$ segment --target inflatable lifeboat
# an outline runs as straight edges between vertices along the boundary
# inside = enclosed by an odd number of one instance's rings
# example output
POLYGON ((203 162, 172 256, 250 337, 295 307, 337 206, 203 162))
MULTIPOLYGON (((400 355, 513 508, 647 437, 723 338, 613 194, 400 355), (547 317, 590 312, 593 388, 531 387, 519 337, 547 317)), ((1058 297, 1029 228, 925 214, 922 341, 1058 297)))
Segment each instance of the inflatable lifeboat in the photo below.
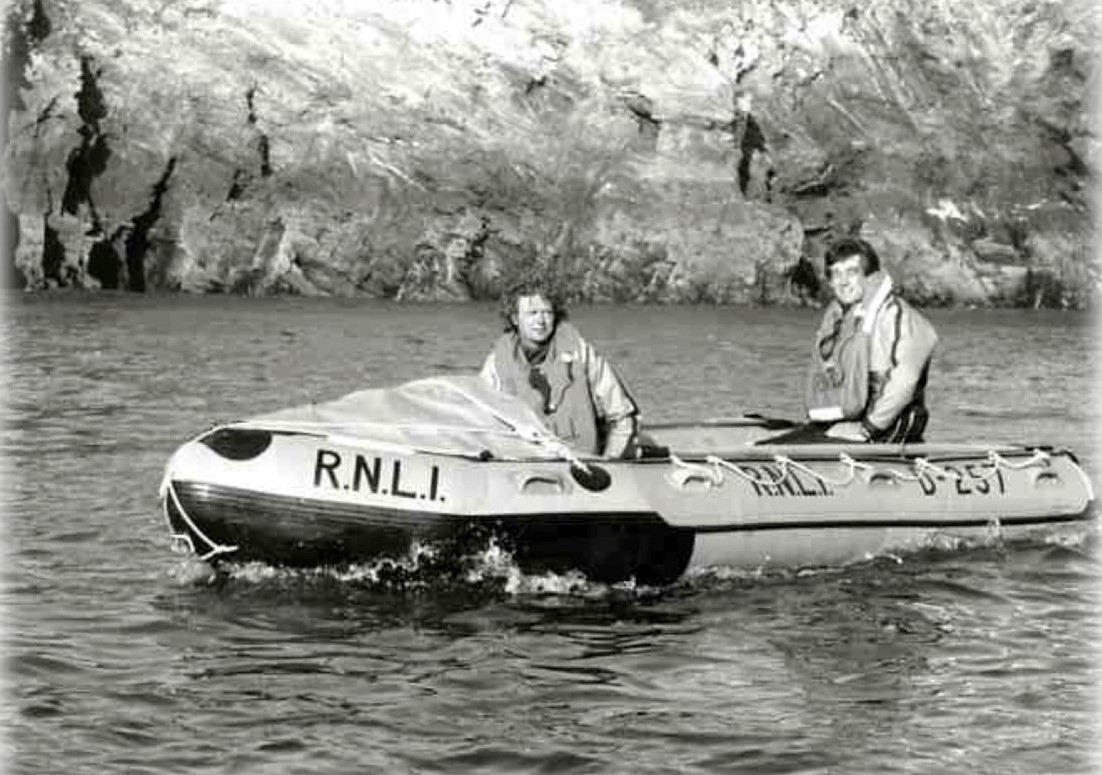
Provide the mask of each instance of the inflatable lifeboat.
POLYGON ((512 398, 494 392, 473 376, 423 379, 392 388, 361 391, 330 402, 292 408, 212 428, 179 447, 168 462, 159 492, 173 544, 208 561, 259 561, 273 565, 331 566, 407 556, 416 544, 435 544, 464 552, 497 541, 526 573, 581 571, 594 580, 667 583, 693 570, 719 566, 755 569, 840 565, 880 555, 969 540, 1011 539, 1094 518, 1092 486, 1071 451, 1046 447, 970 444, 773 444, 769 439, 790 423, 754 417, 647 426, 634 460, 609 460, 581 455, 550 434, 531 410, 512 398))

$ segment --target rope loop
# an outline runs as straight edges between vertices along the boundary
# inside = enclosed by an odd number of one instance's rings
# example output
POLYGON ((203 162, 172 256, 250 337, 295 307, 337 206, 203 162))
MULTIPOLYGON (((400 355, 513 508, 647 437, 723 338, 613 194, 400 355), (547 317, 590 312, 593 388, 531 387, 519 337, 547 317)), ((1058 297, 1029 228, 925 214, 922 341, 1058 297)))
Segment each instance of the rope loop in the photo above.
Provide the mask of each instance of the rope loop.
POLYGON ((1047 451, 1040 449, 1035 449, 1032 456, 1021 463, 1016 464, 1004 457, 995 450, 989 450, 987 457, 994 468, 1001 466, 1011 470, 1023 470, 1033 466, 1040 465, 1046 466, 1050 464, 1051 456, 1047 451))
POLYGON ((684 488, 688 480, 694 476, 699 476, 705 479, 709 487, 718 487, 723 483, 724 479, 722 472, 716 467, 703 465, 686 461, 671 452, 669 459, 679 469, 672 474, 673 480, 680 488, 684 488))
POLYGON ((919 479, 922 474, 929 474, 935 477, 950 477, 959 480, 963 477, 957 472, 948 470, 931 463, 927 458, 919 457, 914 460, 913 468, 916 473, 912 476, 896 473, 899 477, 909 481, 915 481, 919 479))
POLYGON ((709 456, 705 459, 715 467, 729 470, 746 480, 758 485, 770 487, 777 487, 788 478, 789 473, 786 465, 781 464, 779 476, 760 476, 742 469, 739 465, 715 456, 709 456))
POLYGON ((857 461, 843 451, 839 456, 839 463, 847 468, 843 478, 838 479, 827 476, 797 461, 781 456, 779 458, 785 460, 787 465, 795 469, 803 472, 825 484, 834 487, 847 487, 855 480, 858 470, 868 471, 874 470, 871 465, 857 461))
MULTIPOLYGON (((181 517, 194 534, 210 547, 211 549, 197 558, 201 561, 206 561, 218 555, 232 553, 239 547, 220 544, 209 538, 194 522, 186 512, 179 500, 174 487, 170 481, 166 486, 167 494, 171 499, 181 517)), ((197 554, 199 553, 190 537, 186 534, 182 536, 186 540, 186 544, 197 554)), ((180 534, 173 533, 172 538, 175 545, 179 544, 180 534)), ((166 520, 168 519, 168 501, 166 497, 164 504, 166 520)))
POLYGON ((994 451, 989 451, 987 457, 987 462, 985 465, 988 469, 986 473, 979 473, 975 468, 971 469, 974 479, 981 481, 989 480, 999 476, 1002 463, 1003 459, 994 451))

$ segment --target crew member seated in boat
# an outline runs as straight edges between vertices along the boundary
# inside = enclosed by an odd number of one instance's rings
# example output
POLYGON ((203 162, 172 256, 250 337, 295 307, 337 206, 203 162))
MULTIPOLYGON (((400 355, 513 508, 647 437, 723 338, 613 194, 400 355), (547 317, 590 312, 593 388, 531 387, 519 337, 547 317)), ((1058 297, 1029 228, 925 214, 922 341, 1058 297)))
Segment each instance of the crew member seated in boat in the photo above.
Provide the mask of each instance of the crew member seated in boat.
POLYGON ((518 397, 543 416, 548 427, 559 437, 580 451, 616 458, 633 456, 638 410, 636 404, 611 364, 594 349, 567 320, 560 294, 550 284, 537 278, 520 282, 505 295, 501 313, 505 323, 505 333, 496 341, 481 370, 481 377, 497 390, 518 397))
POLYGON ((881 268, 878 254, 865 240, 847 237, 831 245, 825 257, 825 270, 835 298, 827 308, 815 337, 805 396, 805 402, 810 423, 800 440, 796 431, 790 441, 813 440, 815 435, 841 440, 895 443, 922 441, 928 418, 924 397, 928 373, 938 334, 928 319, 896 294, 890 276, 881 268))

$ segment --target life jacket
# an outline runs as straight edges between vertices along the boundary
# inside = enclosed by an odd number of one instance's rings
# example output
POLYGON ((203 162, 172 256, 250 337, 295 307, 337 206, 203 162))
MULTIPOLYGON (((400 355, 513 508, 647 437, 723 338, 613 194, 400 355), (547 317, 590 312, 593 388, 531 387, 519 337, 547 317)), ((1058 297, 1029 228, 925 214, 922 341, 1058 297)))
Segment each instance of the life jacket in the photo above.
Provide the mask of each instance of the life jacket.
MULTIPOLYGON (((937 333, 928 319, 906 304, 903 300, 896 298, 893 302, 901 306, 900 317, 906 317, 910 324, 909 339, 918 345, 925 361, 910 404, 924 406, 929 369, 929 360, 938 341, 937 333)), ((877 354, 873 348, 870 356, 868 386, 868 406, 870 407, 879 400, 889 379, 892 366, 896 365, 895 355, 891 352, 877 354)), ((897 343, 900 335, 896 336, 897 343)))
POLYGON ((881 310, 876 324, 880 331, 870 342, 868 401, 864 423, 874 439, 919 440, 928 418, 925 403, 925 394, 931 359, 939 337, 932 323, 902 299, 894 296, 881 310), (902 379, 911 383, 909 398, 895 390, 888 396, 888 389, 894 374, 898 369, 906 369, 908 376, 902 379), (894 329, 886 336, 884 330, 887 326, 894 329))
POLYGON ((817 334, 806 385, 805 400, 808 416, 812 421, 829 422, 860 419, 869 403, 870 353, 870 338, 877 315, 892 295, 892 281, 886 273, 877 272, 865 278, 865 292, 861 302, 853 308, 845 309, 835 300, 828 306, 817 334))
POLYGON ((563 321, 558 323, 546 351, 544 360, 536 366, 530 364, 515 333, 505 334, 496 341, 492 351, 499 389, 506 393, 516 396, 541 414, 554 434, 578 450, 595 454, 601 451, 595 407, 586 375, 585 350, 581 336, 570 323, 563 321))

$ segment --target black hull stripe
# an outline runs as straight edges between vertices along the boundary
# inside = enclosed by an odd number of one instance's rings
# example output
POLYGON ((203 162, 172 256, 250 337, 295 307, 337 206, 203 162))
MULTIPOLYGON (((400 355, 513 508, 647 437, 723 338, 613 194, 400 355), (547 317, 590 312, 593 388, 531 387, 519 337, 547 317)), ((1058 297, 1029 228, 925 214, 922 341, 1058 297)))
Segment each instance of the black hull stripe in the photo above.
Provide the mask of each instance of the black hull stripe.
POLYGON ((425 530, 450 521, 453 517, 432 512, 380 508, 323 501, 291 496, 272 495, 245 489, 178 481, 173 483, 183 509, 194 516, 211 516, 215 513, 227 513, 269 516, 273 519, 310 521, 321 518, 336 523, 363 524, 401 528, 413 531, 425 530))
POLYGON ((524 524, 537 522, 562 525, 611 521, 668 525, 672 529, 691 531, 700 534, 762 532, 791 530, 866 529, 879 530, 897 528, 927 529, 980 528, 993 525, 1023 527, 1087 521, 1097 517, 1096 509, 1089 507, 1078 513, 997 517, 921 518, 896 518, 792 520, 780 520, 712 525, 675 525, 664 520, 659 513, 648 511, 612 511, 567 513, 559 512, 465 515, 447 512, 426 512, 374 506, 337 503, 298 497, 273 495, 240 488, 179 481, 172 483, 185 510, 208 514, 213 510, 227 509, 241 513, 262 513, 276 515, 283 519, 325 520, 403 529, 417 533, 475 522, 524 524))
POLYGON ((173 485, 185 510, 200 515, 209 515, 213 512, 228 511, 244 514, 278 515, 282 519, 324 520, 334 522, 403 528, 415 532, 475 523, 546 523, 559 525, 619 522, 668 526, 666 522, 654 511, 612 511, 467 514, 409 510, 368 505, 348 504, 290 496, 273 495, 245 489, 174 480, 173 485))
POLYGON ((412 541, 420 537, 450 545, 450 551, 484 547, 487 537, 495 534, 525 572, 580 570, 590 579, 612 582, 634 578, 641 583, 666 584, 684 572, 693 551, 693 531, 667 525, 656 513, 641 513, 486 515, 429 514, 330 504, 308 499, 254 494, 244 490, 176 481, 172 485, 188 518, 179 512, 171 498, 164 504, 171 526, 193 539, 193 547, 205 551, 191 525, 211 534, 215 540, 237 547, 226 555, 235 560, 257 560, 282 565, 311 567, 408 554, 412 541))

